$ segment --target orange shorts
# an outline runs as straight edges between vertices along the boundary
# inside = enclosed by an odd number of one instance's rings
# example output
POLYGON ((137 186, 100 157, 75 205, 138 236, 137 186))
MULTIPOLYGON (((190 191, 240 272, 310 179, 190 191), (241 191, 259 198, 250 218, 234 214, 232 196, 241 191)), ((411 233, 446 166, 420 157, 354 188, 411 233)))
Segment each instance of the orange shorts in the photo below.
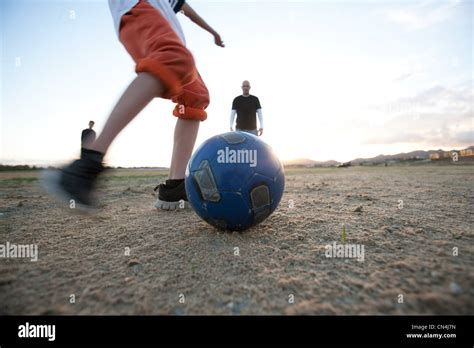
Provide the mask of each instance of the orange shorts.
POLYGON ((160 80, 164 87, 162 98, 171 99, 178 104, 172 114, 182 119, 204 120, 208 117, 205 111, 209 103, 209 92, 196 69, 194 60, 192 55, 182 42, 169 23, 159 10, 150 5, 147 1, 142 0, 121 18, 119 37, 123 45, 136 63, 135 72, 147 72, 152 74, 160 80))

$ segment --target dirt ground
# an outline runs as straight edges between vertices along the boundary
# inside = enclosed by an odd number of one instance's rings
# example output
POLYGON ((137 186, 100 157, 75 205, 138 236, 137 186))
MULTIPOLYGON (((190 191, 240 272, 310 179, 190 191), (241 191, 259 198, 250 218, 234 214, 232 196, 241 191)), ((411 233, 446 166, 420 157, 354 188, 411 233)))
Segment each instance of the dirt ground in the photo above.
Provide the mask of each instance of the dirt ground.
POLYGON ((191 210, 163 212, 154 209, 153 187, 167 176, 165 172, 145 170, 115 170, 105 176, 99 190, 102 211, 94 217, 71 214, 57 205, 40 187, 37 172, 0 173, 0 243, 37 244, 39 255, 37 263, 28 259, 0 258, 0 314, 247 314, 474 314, 474 239, 473 234, 474 166, 453 166, 363 167, 323 169, 289 169, 286 173, 286 190, 279 208, 260 225, 242 233, 221 232, 206 224, 191 210), (365 256, 362 262, 352 258, 327 258, 325 245, 342 242, 343 224, 346 229, 346 243, 364 245, 365 256))

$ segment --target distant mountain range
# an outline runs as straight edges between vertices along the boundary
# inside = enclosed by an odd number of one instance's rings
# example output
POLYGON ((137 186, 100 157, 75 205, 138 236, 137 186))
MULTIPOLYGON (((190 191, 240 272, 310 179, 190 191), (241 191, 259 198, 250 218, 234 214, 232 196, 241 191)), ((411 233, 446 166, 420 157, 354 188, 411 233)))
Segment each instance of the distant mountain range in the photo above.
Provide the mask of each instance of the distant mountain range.
POLYGON ((317 166, 324 167, 336 166, 341 163, 340 162, 332 160, 324 161, 316 161, 309 159, 304 158, 301 158, 297 159, 285 161, 282 162, 286 166, 296 166, 315 167, 319 167, 317 166))
MULTIPOLYGON (((391 161, 420 161, 430 159, 430 156, 434 154, 447 154, 449 159, 452 152, 458 152, 459 153, 464 150, 472 150, 470 157, 470 161, 474 164, 474 145, 463 149, 458 150, 454 149, 449 151, 440 149, 438 150, 430 150, 426 151, 422 150, 418 150, 406 153, 400 153, 392 155, 383 155, 383 154, 370 158, 357 158, 347 162, 346 161, 344 167, 350 163, 350 165, 373 164, 382 164, 391 161)), ((299 158, 297 159, 283 161, 284 166, 305 167, 332 167, 344 164, 336 160, 318 161, 306 158, 299 158)), ((32 170, 46 168, 51 166, 19 165, 0 164, 0 171, 23 170, 32 170)), ((166 167, 111 167, 109 168, 122 169, 149 170, 166 170, 166 167)))
MULTIPOLYGON (((425 159, 429 159, 431 154, 457 151, 458 152, 462 150, 456 150, 457 149, 449 150, 444 150, 441 149, 437 150, 430 150, 426 151, 422 150, 418 150, 406 153, 402 153, 391 155, 383 155, 383 154, 370 158, 358 158, 348 161, 353 165, 359 165, 362 163, 366 163, 377 164, 384 163, 390 161, 398 161, 414 159, 422 160, 425 159)), ((283 161, 284 166, 294 166, 317 167, 325 167, 336 166, 342 163, 334 160, 322 161, 315 161, 310 159, 304 158, 295 159, 287 161, 283 161)), ((474 150, 474 146, 471 146, 463 150, 470 149, 474 150)))

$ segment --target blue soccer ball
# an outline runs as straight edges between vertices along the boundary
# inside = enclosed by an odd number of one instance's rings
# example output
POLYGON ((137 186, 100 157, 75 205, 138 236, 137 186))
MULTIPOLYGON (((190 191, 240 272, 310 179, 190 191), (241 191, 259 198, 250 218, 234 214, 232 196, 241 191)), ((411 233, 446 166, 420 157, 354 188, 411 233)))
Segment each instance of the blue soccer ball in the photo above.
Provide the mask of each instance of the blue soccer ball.
POLYGON ((195 152, 188 163, 185 180, 185 186, 189 203, 194 210, 203 220, 220 229, 225 230, 242 231, 265 220, 277 207, 283 194, 285 180, 283 166, 268 144, 262 141, 256 136, 242 132, 228 132, 211 138, 204 142, 195 152))

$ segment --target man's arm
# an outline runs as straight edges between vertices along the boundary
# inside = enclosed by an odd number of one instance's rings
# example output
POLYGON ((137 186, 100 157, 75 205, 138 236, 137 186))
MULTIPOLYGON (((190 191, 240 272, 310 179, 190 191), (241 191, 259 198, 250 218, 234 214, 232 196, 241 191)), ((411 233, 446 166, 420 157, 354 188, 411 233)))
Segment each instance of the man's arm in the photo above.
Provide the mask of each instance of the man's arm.
POLYGON ((202 28, 210 33, 214 36, 215 44, 221 47, 225 47, 225 46, 218 33, 199 16, 189 5, 186 1, 181 8, 181 10, 184 14, 186 16, 193 22, 202 28))
POLYGON ((260 107, 258 110, 257 108, 257 113, 259 121, 260 129, 259 127, 258 134, 259 136, 263 134, 263 130, 264 126, 263 125, 263 117, 262 110, 260 107))
POLYGON ((236 110, 234 109, 231 110, 230 121, 230 131, 233 131, 233 126, 236 114, 236 110))

